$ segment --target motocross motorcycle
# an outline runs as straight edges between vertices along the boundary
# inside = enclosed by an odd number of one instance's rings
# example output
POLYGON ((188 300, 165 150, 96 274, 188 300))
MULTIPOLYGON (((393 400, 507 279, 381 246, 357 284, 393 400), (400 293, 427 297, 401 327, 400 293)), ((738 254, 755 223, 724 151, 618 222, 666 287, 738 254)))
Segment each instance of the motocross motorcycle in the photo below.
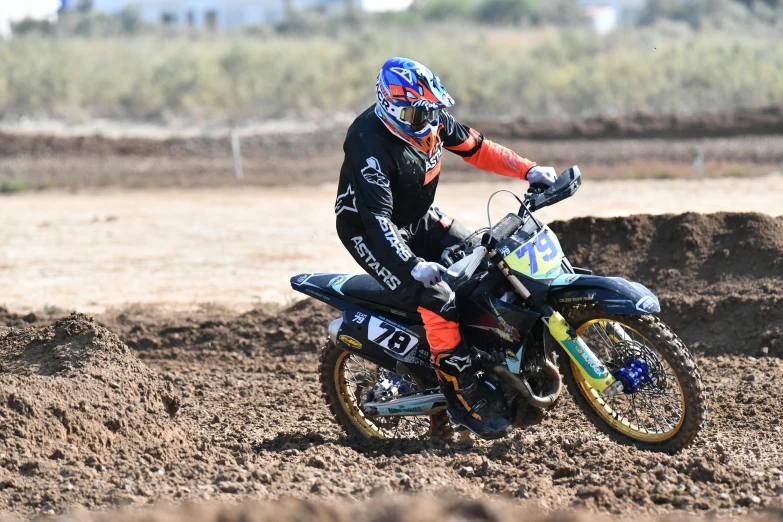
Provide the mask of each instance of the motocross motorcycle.
MULTIPOLYGON (((477 231, 463 242, 444 250, 440 262, 449 269, 442 278, 457 294, 461 331, 473 354, 473 372, 482 395, 495 410, 519 428, 536 424, 555 406, 565 386, 583 414, 601 431, 617 442, 647 450, 674 453, 693 443, 705 420, 705 391, 694 359, 678 336, 654 315, 661 311, 657 297, 643 285, 617 277, 603 277, 569 263, 554 232, 534 215, 537 210, 570 198, 581 185, 581 173, 576 165, 562 173, 551 188, 533 185, 520 202, 520 209, 493 225, 477 231)), ((308 272, 291 278, 292 288, 341 310, 342 316, 329 323, 327 340, 320 355, 319 372, 323 395, 335 419, 347 434, 367 438, 405 438, 429 435, 448 440, 453 434, 419 314, 394 300, 371 276, 308 272)))

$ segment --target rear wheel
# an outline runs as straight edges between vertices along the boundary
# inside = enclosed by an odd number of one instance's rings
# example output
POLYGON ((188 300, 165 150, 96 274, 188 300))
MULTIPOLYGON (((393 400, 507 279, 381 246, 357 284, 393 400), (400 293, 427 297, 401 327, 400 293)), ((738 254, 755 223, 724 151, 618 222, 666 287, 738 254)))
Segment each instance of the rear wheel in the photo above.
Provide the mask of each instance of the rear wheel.
MULTIPOLYGON (((362 406, 368 395, 379 383, 395 374, 336 346, 328 341, 322 350, 319 363, 319 377, 324 398, 337 424, 341 426, 347 435, 357 436, 364 439, 419 438, 429 435, 445 440, 450 440, 453 433, 446 411, 439 411, 429 416, 372 416, 364 413, 362 406)), ((413 391, 423 384, 406 375, 400 377, 411 385, 413 391)))
POLYGON ((705 418, 704 386, 694 360, 683 343, 670 328, 654 316, 616 315, 606 314, 597 306, 580 306, 567 311, 565 315, 569 323, 611 372, 624 367, 644 368, 634 393, 621 393, 613 397, 602 395, 587 382, 571 359, 565 354, 561 355, 561 367, 570 393, 579 407, 595 426, 618 442, 632 445, 645 450, 674 453, 690 445, 702 428, 705 418))

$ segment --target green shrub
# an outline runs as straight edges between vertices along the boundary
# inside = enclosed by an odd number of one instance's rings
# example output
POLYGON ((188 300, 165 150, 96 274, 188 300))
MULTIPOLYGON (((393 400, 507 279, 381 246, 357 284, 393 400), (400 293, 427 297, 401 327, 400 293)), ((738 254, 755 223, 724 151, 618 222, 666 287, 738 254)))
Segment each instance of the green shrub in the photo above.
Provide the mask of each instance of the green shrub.
POLYGON ((443 20, 453 18, 469 19, 474 13, 474 6, 472 0, 428 0, 420 12, 421 16, 425 19, 430 20, 443 20))
POLYGON ((538 0, 483 0, 477 7, 476 15, 477 19, 486 23, 510 23, 517 24, 523 20, 533 22, 537 22, 540 14, 540 6, 538 0))
POLYGON ((0 180, 0 194, 10 194, 32 190, 41 190, 45 188, 45 186, 41 184, 36 184, 26 179, 6 179, 4 180, 0 180))
POLYGON ((240 35, 143 35, 131 38, 99 38, 27 36, 0 43, 0 116, 167 118, 173 116, 204 118, 265 118, 331 116, 340 112, 356 113, 374 102, 374 80, 381 63, 390 56, 407 56, 425 63, 439 75, 458 102, 454 112, 461 117, 581 118, 586 116, 634 113, 709 112, 741 106, 755 107, 783 103, 783 43, 773 28, 757 27, 752 31, 694 30, 685 22, 667 22, 628 31, 621 30, 600 38, 587 28, 559 29, 479 26, 461 21, 382 24, 369 20, 354 31, 337 31, 333 37, 269 35, 259 38, 240 35))

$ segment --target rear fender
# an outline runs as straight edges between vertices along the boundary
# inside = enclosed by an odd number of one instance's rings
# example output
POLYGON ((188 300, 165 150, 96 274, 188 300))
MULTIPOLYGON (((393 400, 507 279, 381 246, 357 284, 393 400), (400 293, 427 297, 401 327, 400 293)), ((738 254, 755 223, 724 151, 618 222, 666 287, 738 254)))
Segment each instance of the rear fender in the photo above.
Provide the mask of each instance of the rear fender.
POLYGON ((564 274, 555 279, 550 286, 549 299, 552 304, 558 308, 576 304, 599 304, 605 312, 615 314, 640 315, 660 313, 660 305, 656 296, 642 284, 628 281, 618 277, 606 277, 590 275, 564 274))
POLYGON ((307 273, 294 276, 289 280, 293 290, 298 291, 332 306, 340 310, 344 310, 349 307, 353 306, 340 291, 341 284, 351 276, 344 274, 322 273, 307 273))

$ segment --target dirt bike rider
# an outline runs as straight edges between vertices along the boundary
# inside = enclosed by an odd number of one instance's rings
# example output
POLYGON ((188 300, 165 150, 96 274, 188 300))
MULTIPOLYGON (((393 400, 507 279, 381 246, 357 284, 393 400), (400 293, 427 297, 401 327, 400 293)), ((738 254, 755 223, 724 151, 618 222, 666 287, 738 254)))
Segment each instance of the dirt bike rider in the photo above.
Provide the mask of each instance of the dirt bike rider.
POLYGON ((422 317, 434 364, 448 403, 448 413, 456 427, 464 427, 485 438, 500 438, 511 430, 509 423, 491 409, 479 395, 471 369, 470 351, 460 334, 455 294, 440 277, 446 269, 436 262, 444 249, 465 239, 470 234, 465 227, 433 206, 444 147, 480 169, 537 183, 552 184, 557 177, 552 167, 542 167, 485 138, 478 132, 457 122, 445 109, 455 104, 439 80, 428 68, 412 60, 398 57, 389 59, 383 65, 376 82, 376 104, 362 113, 350 126, 344 144, 345 158, 341 169, 335 208, 338 236, 356 261, 397 300, 418 310, 422 317))

